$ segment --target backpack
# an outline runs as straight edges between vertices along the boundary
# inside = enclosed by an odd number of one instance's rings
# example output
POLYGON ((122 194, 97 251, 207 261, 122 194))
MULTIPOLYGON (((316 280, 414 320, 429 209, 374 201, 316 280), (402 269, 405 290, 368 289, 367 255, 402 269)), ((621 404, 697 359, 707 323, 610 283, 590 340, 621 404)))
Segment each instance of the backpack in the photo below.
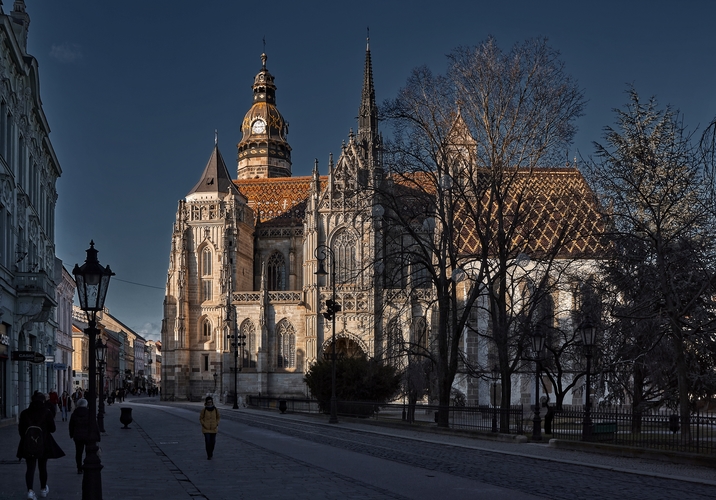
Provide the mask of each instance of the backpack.
POLYGON ((25 458, 41 458, 44 454, 44 432, 41 427, 34 425, 29 425, 25 433, 23 445, 23 450, 25 458))

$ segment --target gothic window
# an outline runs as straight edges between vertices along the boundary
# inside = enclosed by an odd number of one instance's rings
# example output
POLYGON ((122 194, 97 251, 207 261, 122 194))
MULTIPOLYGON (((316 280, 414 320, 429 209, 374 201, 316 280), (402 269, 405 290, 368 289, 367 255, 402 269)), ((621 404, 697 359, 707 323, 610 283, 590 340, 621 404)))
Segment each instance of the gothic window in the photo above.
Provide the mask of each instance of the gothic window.
POLYGON ((396 367, 399 365, 403 344, 402 332, 399 321, 397 319, 393 319, 388 323, 387 328, 385 342, 385 361, 389 364, 396 367))
POLYGON ((207 246, 201 251, 201 264, 202 286, 202 301, 210 301, 213 297, 213 282, 211 278, 212 276, 212 250, 207 246))
POLYGON ((284 256, 279 252, 277 251, 272 253, 267 262, 267 285, 269 290, 286 290, 285 283, 286 268, 284 256))
POLYGON ((428 347, 428 334, 427 325, 424 317, 418 317, 413 321, 412 329, 411 350, 413 354, 425 354, 428 347))
POLYGON ((240 331, 240 335, 246 336, 243 340, 246 344, 243 349, 242 366, 248 368, 256 368, 256 354, 257 350, 256 339, 256 334, 254 325, 248 318, 241 324, 240 331))
POLYGON ((348 231, 342 230, 335 236, 332 249, 336 258, 336 284, 351 284, 355 282, 356 274, 356 240, 348 231))
POLYGON ((431 284, 429 274, 427 269, 423 262, 417 262, 411 263, 411 272, 412 288, 430 288, 431 284))
POLYGON ((203 320, 202 325, 202 333, 203 341, 205 342, 211 340, 212 334, 212 327, 211 323, 208 318, 203 320))
POLYGON ((277 326, 277 343, 278 347, 277 360, 277 368, 295 368, 296 358, 296 336, 294 327, 286 320, 284 318, 277 326))
POLYGON ((202 252, 202 276, 212 276, 212 252, 209 247, 205 247, 202 252))

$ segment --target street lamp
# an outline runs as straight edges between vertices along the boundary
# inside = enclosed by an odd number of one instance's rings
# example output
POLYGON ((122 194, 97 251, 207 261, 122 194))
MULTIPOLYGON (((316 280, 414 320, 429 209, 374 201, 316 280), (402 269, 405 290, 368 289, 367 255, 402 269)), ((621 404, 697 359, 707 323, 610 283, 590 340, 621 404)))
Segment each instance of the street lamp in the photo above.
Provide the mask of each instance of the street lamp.
POLYGON ((99 456, 97 443, 101 441, 96 418, 96 358, 95 354, 96 340, 99 331, 96 327, 97 312, 103 310, 110 278, 114 275, 109 266, 105 268, 100 265, 97 256, 98 251, 93 247, 95 242, 91 241, 90 248, 86 250, 87 256, 85 263, 81 267, 76 264, 73 271, 79 297, 80 307, 87 314, 88 327, 85 331, 89 338, 89 396, 88 400, 89 412, 90 439, 86 443, 86 455, 83 468, 82 500, 102 500, 101 470, 102 466, 99 456))
POLYGON ((318 262, 318 269, 314 274, 318 276, 327 276, 328 274, 325 269, 325 260, 330 255, 330 283, 332 291, 332 299, 326 301, 326 312, 323 313, 324 317, 332 321, 332 368, 330 414, 329 423, 338 423, 337 412, 336 385, 336 340, 335 336, 336 324, 336 315, 341 309, 336 300, 335 273, 335 261, 334 254, 330 247, 322 244, 317 247, 314 254, 318 262))
POLYGON ((104 375, 106 363, 107 351, 108 348, 106 343, 101 338, 97 340, 96 351, 97 361, 99 364, 99 408, 97 420, 98 420, 98 427, 101 433, 105 433, 104 424, 105 407, 104 404, 104 375))
POLYGON ((542 439, 541 432, 540 402, 539 401, 540 369, 540 356, 544 346, 545 338, 540 324, 533 327, 532 336, 532 345, 535 356, 535 362, 536 378, 534 415, 533 422, 533 429, 532 440, 539 441, 542 439))
POLYGON ((578 328, 581 334, 585 355, 587 360, 586 373, 586 393, 582 440, 587 441, 591 440, 592 431, 591 410, 590 385, 591 365, 591 360, 593 353, 593 349, 596 343, 597 327, 587 318, 578 328))
MULTIPOLYGON (((233 409, 239 409, 238 400, 238 371, 240 370, 238 362, 239 356, 239 349, 245 345, 244 339, 247 337, 244 335, 239 335, 237 323, 238 318, 235 310, 235 320, 233 324, 233 334, 231 333, 232 329, 231 314, 231 307, 228 299, 227 298, 226 315, 226 321, 229 331, 228 337, 232 343, 232 347, 234 348, 234 398, 233 409)), ((215 375, 215 383, 216 381, 216 373, 215 375)))
POLYGON ((492 426, 492 433, 498 433, 497 422, 496 394, 497 381, 499 376, 499 367, 495 364, 492 368, 492 377, 493 381, 492 400, 493 409, 492 426))

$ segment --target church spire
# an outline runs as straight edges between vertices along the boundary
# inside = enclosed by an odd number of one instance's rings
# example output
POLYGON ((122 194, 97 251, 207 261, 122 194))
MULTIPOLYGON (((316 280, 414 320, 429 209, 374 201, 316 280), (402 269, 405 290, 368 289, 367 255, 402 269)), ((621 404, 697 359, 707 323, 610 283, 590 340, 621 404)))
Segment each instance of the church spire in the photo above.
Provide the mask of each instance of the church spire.
POLYGON ((358 138, 358 142, 368 147, 373 147, 376 143, 378 135, 378 120, 372 69, 369 32, 366 41, 366 51, 364 77, 359 115, 358 138))

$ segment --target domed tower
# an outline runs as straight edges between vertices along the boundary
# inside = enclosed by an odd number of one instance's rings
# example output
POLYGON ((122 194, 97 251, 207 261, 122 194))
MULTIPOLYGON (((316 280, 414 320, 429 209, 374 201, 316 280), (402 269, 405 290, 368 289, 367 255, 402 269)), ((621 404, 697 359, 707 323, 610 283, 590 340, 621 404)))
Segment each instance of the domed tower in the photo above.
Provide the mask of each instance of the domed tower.
POLYGON ((276 107, 274 78, 266 68, 267 55, 262 53, 262 70, 256 75, 253 87, 253 104, 245 116, 242 125, 242 138, 238 145, 238 179, 286 177, 291 177, 291 148, 287 141, 288 125, 276 107))

